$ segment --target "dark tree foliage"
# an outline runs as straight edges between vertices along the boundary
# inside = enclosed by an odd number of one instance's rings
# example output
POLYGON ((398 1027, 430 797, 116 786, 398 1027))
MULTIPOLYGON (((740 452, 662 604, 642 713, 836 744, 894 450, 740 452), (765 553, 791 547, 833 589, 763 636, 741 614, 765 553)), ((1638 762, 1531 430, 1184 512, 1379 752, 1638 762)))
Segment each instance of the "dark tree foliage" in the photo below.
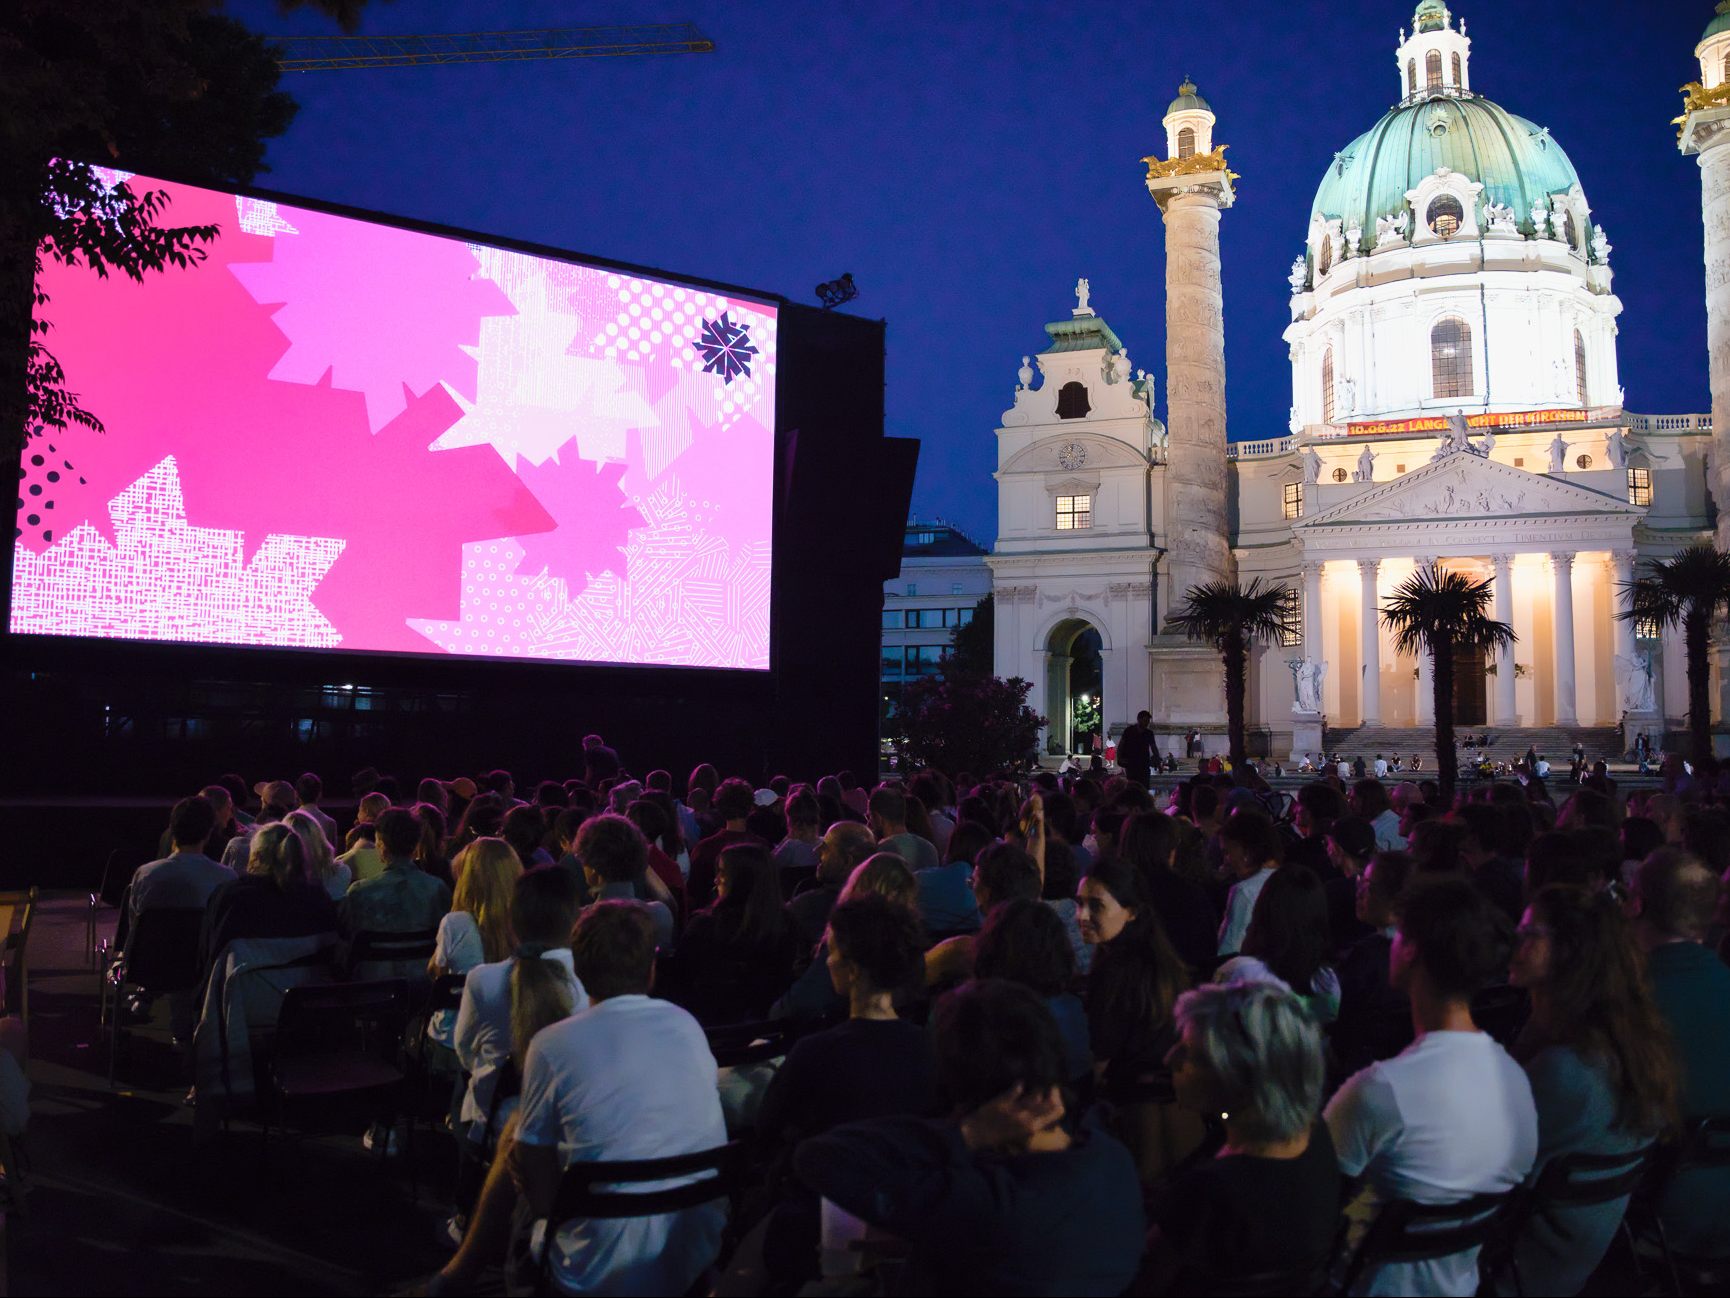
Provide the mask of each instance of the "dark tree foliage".
POLYGON ((1234 580, 1222 579, 1192 587, 1186 592, 1180 609, 1169 621, 1169 626, 1193 641, 1212 645, 1220 654, 1225 671, 1229 755, 1233 768, 1241 771, 1248 759, 1245 708, 1249 649, 1256 643, 1273 641, 1295 630, 1289 615, 1290 588, 1277 584, 1264 586, 1258 577, 1243 586, 1234 580))
POLYGON ((994 664, 994 595, 988 592, 975 606, 970 623, 956 627, 952 634, 952 651, 948 659, 953 670, 974 675, 990 675, 994 664))
POLYGON ((1710 646, 1712 623, 1721 610, 1730 614, 1730 557, 1703 543, 1682 550, 1665 559, 1650 561, 1646 571, 1620 590, 1626 608, 1617 616, 1625 620, 1654 625, 1661 630, 1682 629, 1686 656, 1692 762, 1698 764, 1711 755, 1710 646))
POLYGON ((898 719, 902 731, 896 743, 902 770, 932 767, 951 773, 959 771, 991 772, 1013 766, 1036 750, 1039 731, 1046 721, 1026 705, 1032 684, 1020 678, 1005 679, 955 669, 950 658, 941 673, 909 683, 903 692, 898 719))
MULTIPOLYGON (((222 13, 216 0, 8 0, 0 6, 0 454, 13 455, 30 435, 71 424, 100 430, 100 412, 83 411, 52 354, 50 304, 33 289, 43 258, 131 277, 195 264, 218 232, 212 228, 165 225, 166 201, 161 192, 133 186, 103 187, 91 167, 102 166, 219 186, 249 183, 262 169, 266 142, 289 127, 297 106, 277 85, 280 74, 270 43, 222 13)), ((284 10, 310 4, 351 27, 364 0, 284 0, 284 10)))

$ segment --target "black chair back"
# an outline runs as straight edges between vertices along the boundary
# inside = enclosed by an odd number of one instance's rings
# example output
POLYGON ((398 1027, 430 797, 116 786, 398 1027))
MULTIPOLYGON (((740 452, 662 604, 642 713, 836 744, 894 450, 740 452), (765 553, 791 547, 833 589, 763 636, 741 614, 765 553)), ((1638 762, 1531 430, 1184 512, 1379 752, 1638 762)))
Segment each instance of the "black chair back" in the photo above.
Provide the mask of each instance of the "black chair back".
POLYGON ((1678 1169, 1713 1168, 1730 1168, 1730 1114, 1692 1120, 1687 1125, 1676 1165, 1678 1169))
POLYGON ((1550 1205, 1590 1205, 1606 1203, 1631 1195, 1645 1175, 1657 1147, 1654 1143, 1626 1153, 1601 1155, 1579 1152, 1558 1156, 1547 1163, 1530 1195, 1530 1209, 1541 1214, 1550 1205))
POLYGON ((364 964, 379 963, 417 962, 424 967, 435 955, 437 944, 437 929, 411 932, 391 932, 364 930, 355 933, 349 945, 346 967, 351 972, 364 964))
POLYGON ((356 982, 308 983, 288 988, 280 1008, 275 1035, 275 1049, 279 1059, 286 1054, 330 1054, 358 1049, 382 1053, 396 1050, 409 1009, 408 981, 400 978, 356 982))
POLYGON ((719 1067, 740 1067, 764 1062, 785 1055, 796 1041, 824 1024, 802 1020, 784 1019, 706 1027, 705 1032, 712 1052, 719 1067))
POLYGON ((1261 1273, 1224 1276, 1189 1268, 1183 1274, 1180 1292, 1211 1295, 1215 1298, 1283 1298, 1286 1294, 1309 1298, 1326 1290, 1328 1259, 1319 1259, 1261 1273))
POLYGON ((125 984, 141 987, 154 996, 196 988, 200 981, 200 940, 205 911, 201 908, 160 908, 141 911, 131 936, 123 976, 125 984))
POLYGON ((486 1117, 488 1140, 496 1141, 499 1134, 497 1116, 500 1106, 505 1100, 517 1097, 521 1094, 522 1078, 514 1056, 508 1054, 500 1061, 493 1080, 493 1088, 486 1117))
POLYGON ((1407 1200, 1393 1200, 1384 1204, 1352 1257, 1341 1286, 1341 1292, 1352 1292, 1365 1269, 1385 1264, 1429 1261, 1480 1248, 1493 1238, 1517 1203, 1517 1191, 1478 1194, 1449 1204, 1420 1204, 1407 1200))
POLYGON ((1480 990, 1472 999, 1471 1007, 1474 1023, 1505 1048, 1511 1047, 1530 1015, 1530 997, 1523 989, 1507 985, 1497 985, 1480 990))
POLYGON ((639 1218, 684 1210, 729 1197, 738 1190, 747 1162, 747 1146, 740 1140, 707 1150, 659 1159, 609 1162, 573 1162, 564 1172, 548 1222, 549 1239, 558 1227, 572 1220, 639 1218), (644 1184, 689 1177, 700 1178, 672 1188, 637 1192, 595 1189, 598 1185, 644 1184))
POLYGON ((444 974, 433 981, 424 1009, 428 1015, 460 1009, 466 982, 466 974, 444 974))

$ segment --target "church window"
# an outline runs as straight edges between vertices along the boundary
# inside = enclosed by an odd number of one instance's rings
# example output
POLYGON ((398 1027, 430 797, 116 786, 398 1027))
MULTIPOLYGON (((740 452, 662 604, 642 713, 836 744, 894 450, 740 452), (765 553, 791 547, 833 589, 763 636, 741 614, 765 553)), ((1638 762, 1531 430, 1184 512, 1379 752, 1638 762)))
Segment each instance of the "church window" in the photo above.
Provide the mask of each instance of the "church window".
POLYGON ((1650 469, 1631 467, 1627 469, 1628 497, 1629 503, 1638 506, 1649 506, 1652 502, 1652 486, 1650 469))
POLYGON ((1289 520, 1301 518, 1303 513, 1302 483, 1285 483, 1282 488, 1283 518, 1289 520))
POLYGON ((1461 56, 1457 52, 1452 55, 1451 65, 1453 84, 1456 88, 1463 88, 1463 72, 1461 56))
POLYGON ((1179 132, 1177 137, 1179 158, 1186 158, 1194 156, 1196 149, 1196 138, 1194 128, 1184 127, 1179 132))
POLYGON ((1574 347, 1574 362, 1576 374, 1576 390, 1577 404, 1584 408, 1588 406, 1587 360, 1584 340, 1581 331, 1575 330, 1573 335, 1574 347))
POLYGON ((1332 477, 1334 482, 1339 483, 1343 483, 1347 481, 1349 476, 1348 471, 1343 467, 1339 467, 1333 470, 1332 477))
POLYGON ((1457 399, 1471 396, 1474 385, 1471 332, 1468 323, 1457 318, 1449 318, 1438 322, 1432 329, 1431 338, 1433 396, 1438 399, 1457 399))
POLYGON ((1321 375, 1323 424, 1330 424, 1334 423, 1334 366, 1331 348, 1324 352, 1321 375))
POLYGON ((1573 212, 1569 210, 1564 212, 1562 226, 1563 237, 1571 250, 1578 250, 1579 246, 1578 229, 1573 212))
POLYGON ((1318 269, 1319 275, 1325 276, 1331 268, 1333 257, 1333 252, 1331 242, 1331 236, 1325 236, 1318 255, 1318 269))
POLYGON ((1592 468, 1594 461, 1593 457, 1589 454, 1583 454, 1577 457, 1576 462, 1577 468, 1584 471, 1592 468))
POLYGON ((1724 57, 1722 68, 1722 78, 1726 81, 1730 81, 1730 53, 1727 53, 1724 57))
POLYGON ((1288 585, 1285 589, 1282 601, 1283 625, 1279 633, 1279 642, 1282 647, 1294 647, 1303 644, 1303 627, 1302 594, 1298 587, 1288 585))
POLYGON ((1426 56, 1426 89, 1434 89, 1442 87, 1443 83, 1442 60, 1440 52, 1432 50, 1426 56))
POLYGON ((1635 633, 1637 640, 1651 641, 1660 639, 1662 629, 1657 619, 1642 617, 1635 620, 1635 633))
POLYGON ((1450 194, 1441 194, 1431 201, 1426 212, 1426 222, 1434 233, 1443 238, 1449 238, 1460 229, 1464 219, 1464 210, 1458 198, 1450 194))
POLYGON ((1060 495, 1056 497, 1056 530, 1083 530, 1091 527, 1091 495, 1060 495))
POLYGON ((1415 59, 1409 59, 1407 65, 1407 82, 1408 94, 1415 94, 1417 87, 1417 67, 1415 59))
POLYGON ((1077 380, 1062 385, 1058 394, 1056 413, 1060 419, 1085 418, 1091 409, 1086 386, 1077 380))

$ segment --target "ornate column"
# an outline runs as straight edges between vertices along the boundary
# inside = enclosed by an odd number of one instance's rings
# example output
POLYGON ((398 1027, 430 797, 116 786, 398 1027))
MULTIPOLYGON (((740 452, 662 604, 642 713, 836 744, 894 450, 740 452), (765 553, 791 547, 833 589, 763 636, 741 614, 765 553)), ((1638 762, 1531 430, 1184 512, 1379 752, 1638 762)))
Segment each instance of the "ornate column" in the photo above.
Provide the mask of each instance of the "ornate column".
MULTIPOLYGON (((1513 644, 1497 650, 1495 686, 1494 724, 1505 727, 1517 726, 1515 651, 1513 644)), ((1512 555, 1505 553, 1493 555, 1494 573, 1494 618, 1512 627, 1513 622, 1512 555)))
POLYGON ((1615 551, 1611 556, 1610 573, 1611 586, 1610 599, 1612 615, 1613 651, 1618 659, 1633 659, 1638 651, 1635 623, 1618 616, 1625 608, 1622 595, 1625 586, 1633 581, 1637 554, 1633 551, 1615 551))
MULTIPOLYGON (((1432 654, 1421 647, 1416 655, 1417 677, 1416 682, 1415 721, 1418 726, 1431 726, 1435 725, 1433 675, 1434 659, 1432 654)), ((1420 569, 1436 563, 1436 555, 1423 555, 1415 557, 1415 562, 1420 569)))
POLYGON ((1359 559, 1358 563, 1362 587, 1361 605, 1362 687, 1362 725, 1380 725, 1380 647, 1379 608, 1377 587, 1380 559, 1359 559))
POLYGON ((1323 639, 1321 597, 1322 563, 1307 561, 1301 566, 1302 594, 1302 629, 1304 658, 1319 661, 1323 656, 1323 639))
POLYGON ((1691 87, 1686 96, 1678 145, 1683 154, 1696 156, 1701 171, 1709 375, 1713 420, 1713 448, 1709 463, 1709 487, 1718 506, 1717 542, 1720 549, 1730 547, 1730 146, 1730 91, 1721 77, 1722 55, 1716 47, 1723 42, 1707 39, 1696 52, 1700 54, 1705 88, 1691 87))
POLYGON ((1168 159, 1148 158, 1147 187, 1164 217, 1166 253, 1167 375, 1168 426, 1165 479, 1165 523, 1174 602, 1180 602, 1190 586, 1231 576, 1234 567, 1228 541, 1224 331, 1219 234, 1221 211, 1234 203, 1233 175, 1226 167, 1223 147, 1211 148, 1212 113, 1190 85, 1167 116, 1168 138, 1179 121, 1203 126, 1194 142, 1195 152, 1183 157, 1174 146, 1168 159))
POLYGON ((1570 726, 1577 724, 1576 698, 1575 633, 1572 583, 1573 553, 1555 552, 1550 555, 1554 585, 1555 725, 1570 726))

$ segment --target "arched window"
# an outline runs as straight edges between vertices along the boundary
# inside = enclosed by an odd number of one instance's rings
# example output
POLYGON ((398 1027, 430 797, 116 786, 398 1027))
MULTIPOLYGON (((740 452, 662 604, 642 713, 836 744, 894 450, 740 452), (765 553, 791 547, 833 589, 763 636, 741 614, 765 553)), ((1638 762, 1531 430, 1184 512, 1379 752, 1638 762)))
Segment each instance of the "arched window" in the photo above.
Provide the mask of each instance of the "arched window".
POLYGON ((1463 73, 1462 60, 1460 54, 1456 52, 1451 57, 1452 83, 1457 88, 1463 88, 1463 73))
POLYGON ((1426 56, 1425 66, 1426 74, 1426 88, 1431 89, 1441 88, 1443 84, 1442 66, 1442 58, 1440 52, 1432 50, 1426 56))
POLYGON ((1562 231, 1564 239, 1571 250, 1579 250, 1578 229, 1573 212, 1565 209, 1563 216, 1562 231))
POLYGON ((1438 322, 1432 329, 1431 340, 1433 396, 1438 399, 1458 399, 1470 396, 1474 387, 1470 328, 1466 322, 1457 318, 1449 318, 1438 322))
POLYGON ((1078 380, 1062 385, 1058 393, 1056 412, 1060 419, 1081 418, 1086 417, 1090 409, 1090 404, 1086 386, 1078 380))
POLYGON ((1417 87, 1417 67, 1415 59, 1409 59, 1407 65, 1407 82, 1408 94, 1415 94, 1417 87))
POLYGON ((1587 357, 1583 335, 1577 328, 1574 332, 1574 359, 1576 375, 1576 386, 1577 404, 1583 408, 1588 407, 1587 357))
POLYGON ((1196 151, 1196 138, 1193 128, 1185 127, 1179 131, 1177 138, 1179 158, 1187 158, 1193 156, 1196 151))
POLYGON ((1730 81, 1730 53, 1726 53, 1723 61, 1722 76, 1725 81, 1730 81))
POLYGON ((1331 236, 1325 236, 1318 255, 1318 276, 1325 276, 1331 268, 1333 257, 1333 252, 1331 242, 1331 236))
POLYGON ((1321 374, 1322 402, 1323 423, 1331 425, 1334 421, 1335 406, 1334 401, 1334 362, 1331 347, 1324 352, 1321 374))

